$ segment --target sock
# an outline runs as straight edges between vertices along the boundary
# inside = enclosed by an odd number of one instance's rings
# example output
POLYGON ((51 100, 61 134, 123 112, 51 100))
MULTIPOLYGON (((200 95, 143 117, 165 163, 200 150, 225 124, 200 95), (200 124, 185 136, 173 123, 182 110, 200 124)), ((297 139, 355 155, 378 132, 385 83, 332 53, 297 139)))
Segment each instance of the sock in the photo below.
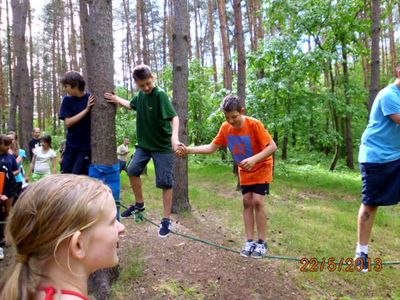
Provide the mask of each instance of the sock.
POLYGON ((140 208, 144 206, 144 203, 140 203, 136 202, 135 205, 135 206, 140 207, 140 208))
POLYGON ((253 242, 253 239, 248 239, 247 242, 253 242))
POLYGON ((360 253, 362 252, 366 254, 368 254, 368 244, 364 245, 358 244, 357 242, 356 253, 360 253))
POLYGON ((264 244, 264 240, 260 239, 258 241, 259 244, 264 244))

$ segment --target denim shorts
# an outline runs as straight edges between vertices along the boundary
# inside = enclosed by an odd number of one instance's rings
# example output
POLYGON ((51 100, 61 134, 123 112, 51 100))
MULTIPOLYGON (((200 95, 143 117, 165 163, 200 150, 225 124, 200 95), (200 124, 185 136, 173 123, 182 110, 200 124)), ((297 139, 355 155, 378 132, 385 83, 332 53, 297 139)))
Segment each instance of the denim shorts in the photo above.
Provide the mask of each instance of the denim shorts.
POLYGON ((400 160, 396 160, 388 163, 361 163, 360 165, 362 180, 362 203, 366 205, 375 206, 384 206, 397 204, 400 200, 400 160))
POLYGON ((175 155, 173 152, 155 152, 149 151, 139 147, 137 147, 133 157, 127 167, 127 172, 128 176, 133 176, 140 177, 143 171, 150 159, 153 159, 155 169, 156 177, 156 187, 163 189, 171 189, 174 185, 173 169, 174 165, 175 155))

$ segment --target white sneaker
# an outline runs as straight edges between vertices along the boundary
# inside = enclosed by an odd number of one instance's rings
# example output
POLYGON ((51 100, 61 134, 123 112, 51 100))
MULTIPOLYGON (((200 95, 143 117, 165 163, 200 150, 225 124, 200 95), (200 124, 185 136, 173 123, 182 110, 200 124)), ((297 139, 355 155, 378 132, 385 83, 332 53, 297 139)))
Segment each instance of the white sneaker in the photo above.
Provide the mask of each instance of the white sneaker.
POLYGON ((256 243, 253 241, 247 241, 245 245, 242 249, 240 253, 241 256, 248 257, 251 255, 256 246, 256 243))
POLYGON ((251 254, 251 257, 254 258, 259 259, 257 258, 262 258, 266 255, 268 247, 266 243, 258 243, 257 241, 255 248, 251 254))
POLYGON ((2 247, 0 247, 0 260, 3 260, 4 258, 4 251, 2 247))

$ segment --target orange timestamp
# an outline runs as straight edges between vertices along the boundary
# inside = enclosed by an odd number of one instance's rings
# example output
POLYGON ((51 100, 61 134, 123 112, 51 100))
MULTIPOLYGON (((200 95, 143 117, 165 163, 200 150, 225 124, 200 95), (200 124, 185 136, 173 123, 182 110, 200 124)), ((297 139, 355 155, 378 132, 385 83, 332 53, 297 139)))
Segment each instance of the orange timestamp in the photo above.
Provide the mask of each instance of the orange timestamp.
MULTIPOLYGON (((299 260, 301 265, 300 270, 302 272, 321 272, 327 270, 330 272, 361 272, 363 269, 363 258, 349 258, 351 257, 337 259, 333 257, 327 258, 324 257, 320 260, 314 257, 308 258, 304 257, 299 260)), ((379 258, 375 258, 372 262, 371 258, 367 258, 367 268, 369 272, 372 271, 378 272, 382 271, 383 267, 383 261, 379 258)))

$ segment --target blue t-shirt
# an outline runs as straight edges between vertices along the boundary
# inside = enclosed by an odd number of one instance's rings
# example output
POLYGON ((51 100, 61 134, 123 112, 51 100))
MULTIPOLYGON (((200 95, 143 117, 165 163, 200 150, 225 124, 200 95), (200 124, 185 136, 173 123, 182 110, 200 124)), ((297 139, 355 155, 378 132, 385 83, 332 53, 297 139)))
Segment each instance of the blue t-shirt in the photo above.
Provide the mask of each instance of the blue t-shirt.
POLYGON ((25 150, 21 149, 19 149, 19 157, 20 155, 23 159, 20 164, 18 164, 19 170, 20 168, 20 173, 16 176, 15 177, 16 182, 24 182, 25 180, 23 166, 23 160, 25 160, 26 156, 26 154, 25 150))
POLYGON ((400 159, 400 125, 396 124, 389 116, 393 114, 400 114, 400 88, 393 84, 380 91, 376 97, 372 106, 369 119, 369 122, 362 136, 359 154, 359 163, 384 163, 400 159))
POLYGON ((4 153, 2 154, 0 154, 0 163, 1 165, 5 165, 8 168, 13 172, 19 170, 19 168, 15 158, 12 154, 4 153))
MULTIPOLYGON (((71 148, 79 150, 90 150, 91 119, 91 112, 89 112, 77 123, 71 127, 67 129, 67 134, 66 145, 71 148)), ((59 118, 62 120, 75 116, 86 108, 90 94, 86 93, 83 97, 69 96, 65 96, 62 102, 59 118)))

